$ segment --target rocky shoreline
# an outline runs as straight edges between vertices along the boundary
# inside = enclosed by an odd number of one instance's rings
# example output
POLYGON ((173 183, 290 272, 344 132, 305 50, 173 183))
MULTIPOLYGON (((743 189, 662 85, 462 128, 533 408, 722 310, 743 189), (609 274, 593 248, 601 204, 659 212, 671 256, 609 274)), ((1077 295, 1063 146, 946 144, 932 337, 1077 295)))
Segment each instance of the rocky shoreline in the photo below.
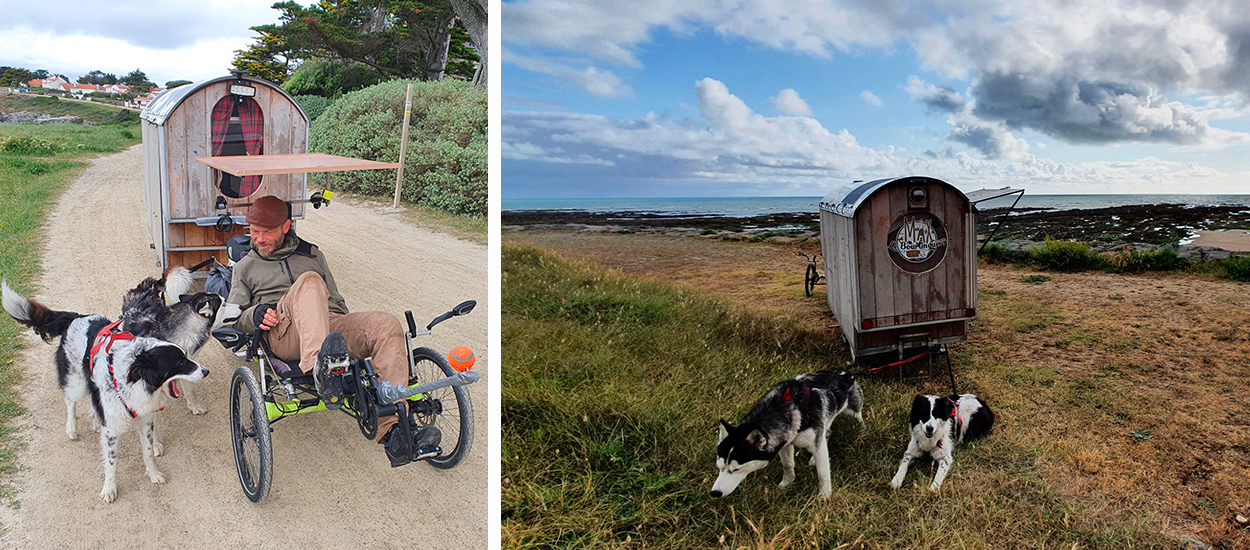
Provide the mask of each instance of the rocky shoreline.
MULTIPOLYGON (((1013 249, 1023 249, 1048 238, 1086 242, 1096 251, 1111 251, 1130 245, 1138 249, 1175 246, 1192 259, 1219 259, 1219 252, 1199 249, 1211 247, 1181 246, 1198 230, 1250 229, 1250 206, 1192 206, 1172 204, 1057 211, 1041 209, 1023 210, 992 209, 979 212, 977 230, 982 239, 993 233, 993 240, 1013 249)), ((596 212, 573 210, 502 211, 501 218, 504 231, 561 230, 628 233, 656 233, 677 236, 701 236, 715 239, 783 242, 819 241, 819 215, 815 212, 773 214, 751 217, 664 214, 638 211, 596 212)))
POLYGON ((7 113, 0 111, 0 123, 10 123, 19 124, 32 122, 38 124, 79 124, 91 126, 97 125, 96 122, 89 121, 77 116, 51 116, 45 113, 26 111, 20 111, 12 113, 7 113))

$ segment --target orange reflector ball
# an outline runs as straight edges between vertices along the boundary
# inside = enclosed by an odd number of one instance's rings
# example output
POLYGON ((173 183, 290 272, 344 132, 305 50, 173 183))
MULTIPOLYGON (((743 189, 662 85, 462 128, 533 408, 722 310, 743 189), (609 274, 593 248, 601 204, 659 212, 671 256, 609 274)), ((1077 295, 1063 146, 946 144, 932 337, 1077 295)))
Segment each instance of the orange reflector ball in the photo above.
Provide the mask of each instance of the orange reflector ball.
POLYGON ((457 346, 449 352, 447 359, 451 367, 457 371, 462 372, 471 369, 475 361, 475 357, 471 349, 466 346, 457 346))

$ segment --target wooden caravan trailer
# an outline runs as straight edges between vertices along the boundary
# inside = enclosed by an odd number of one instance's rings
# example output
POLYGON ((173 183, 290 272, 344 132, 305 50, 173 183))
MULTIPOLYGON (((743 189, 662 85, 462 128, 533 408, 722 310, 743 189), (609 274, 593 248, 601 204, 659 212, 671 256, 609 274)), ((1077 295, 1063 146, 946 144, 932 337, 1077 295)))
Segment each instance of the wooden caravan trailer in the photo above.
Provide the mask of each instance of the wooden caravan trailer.
MULTIPOLYGON (((249 203, 253 198, 272 194, 287 201, 306 198, 305 173, 235 176, 197 162, 196 158, 229 155, 268 155, 305 153, 308 141, 309 118, 289 94, 269 82, 237 73, 171 89, 155 99, 141 112, 147 216, 147 222, 162 270, 172 265, 191 266, 212 257, 225 264, 227 239, 247 231, 241 212, 227 217, 225 207, 249 203)), ((306 203, 292 203, 292 219, 302 219, 306 203)))
POLYGON ((932 348, 967 339, 967 322, 977 316, 976 210, 973 202, 1024 192, 1017 189, 981 190, 968 196, 947 182, 927 177, 902 177, 877 180, 860 185, 848 194, 832 193, 820 202, 821 245, 824 262, 828 304, 837 319, 854 358, 896 351, 901 358, 906 348, 932 348))

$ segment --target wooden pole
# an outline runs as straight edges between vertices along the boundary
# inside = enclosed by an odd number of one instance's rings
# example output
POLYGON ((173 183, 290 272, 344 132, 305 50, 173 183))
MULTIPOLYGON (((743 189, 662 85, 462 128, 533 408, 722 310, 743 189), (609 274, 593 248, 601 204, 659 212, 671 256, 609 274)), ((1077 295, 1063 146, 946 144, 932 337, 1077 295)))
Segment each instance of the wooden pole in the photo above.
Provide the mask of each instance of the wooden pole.
POLYGON ((400 147, 399 165, 397 172, 397 179, 394 197, 394 208, 399 208, 400 195, 404 170, 409 131, 409 125, 413 90, 413 86, 410 82, 407 87, 400 147))

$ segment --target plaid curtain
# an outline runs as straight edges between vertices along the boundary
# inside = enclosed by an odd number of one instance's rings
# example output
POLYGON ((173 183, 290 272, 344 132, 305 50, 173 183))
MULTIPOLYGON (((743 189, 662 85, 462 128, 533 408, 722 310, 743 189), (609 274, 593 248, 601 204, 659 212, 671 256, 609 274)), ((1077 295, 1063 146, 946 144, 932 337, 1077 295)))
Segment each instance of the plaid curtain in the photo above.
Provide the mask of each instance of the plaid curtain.
MULTIPOLYGON (((257 102, 251 98, 237 98, 233 96, 225 96, 214 106, 211 117, 212 131, 211 135, 212 155, 219 156, 223 150, 227 131, 236 103, 238 107, 238 111, 247 155, 259 155, 263 153, 264 119, 263 114, 257 102)), ((240 196, 245 197, 255 192, 260 185, 261 175, 243 176, 241 183, 240 196)), ((216 180, 218 171, 214 169, 214 180, 216 180)))
MULTIPOLYGON (((263 114, 257 102, 251 98, 242 98, 243 100, 238 106, 238 110, 246 148, 248 155, 263 155, 264 119, 263 114)), ((240 191, 243 196, 248 196, 255 192, 260 184, 261 176, 257 175, 243 177, 240 191)))
POLYGON ((233 111, 234 103, 231 96, 227 96, 219 101, 213 108, 211 118, 212 130, 211 134, 212 156, 219 156, 222 151, 231 115, 233 111))

